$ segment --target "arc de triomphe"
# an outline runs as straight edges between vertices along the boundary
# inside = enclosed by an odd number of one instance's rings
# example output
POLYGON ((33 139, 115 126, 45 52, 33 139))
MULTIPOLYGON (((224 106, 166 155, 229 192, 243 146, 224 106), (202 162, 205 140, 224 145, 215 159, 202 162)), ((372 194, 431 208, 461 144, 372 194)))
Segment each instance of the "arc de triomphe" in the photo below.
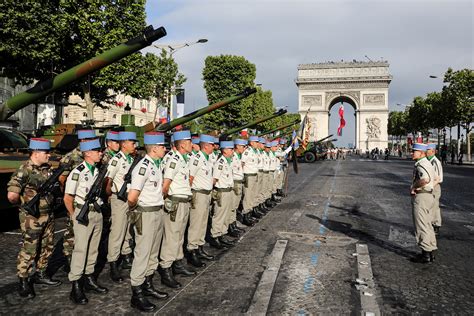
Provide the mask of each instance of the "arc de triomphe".
MULTIPOLYGON (((388 147, 388 135, 387 131, 388 115, 388 90, 392 77, 389 73, 389 65, 387 61, 375 62, 333 62, 298 65, 298 76, 296 83, 298 91, 299 112, 303 119, 309 108, 308 116, 311 123, 310 141, 320 139, 329 135, 329 112, 334 105, 343 102, 351 104, 355 111, 355 124, 356 128, 355 147, 363 151, 372 149, 376 147, 384 149, 388 147)), ((351 134, 352 131, 343 130, 351 134)))

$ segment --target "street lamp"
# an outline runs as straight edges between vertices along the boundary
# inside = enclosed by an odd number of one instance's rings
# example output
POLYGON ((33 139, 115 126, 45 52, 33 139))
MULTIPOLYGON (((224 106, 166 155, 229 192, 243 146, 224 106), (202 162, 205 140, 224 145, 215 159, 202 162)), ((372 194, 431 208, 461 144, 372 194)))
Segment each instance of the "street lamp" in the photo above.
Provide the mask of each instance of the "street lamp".
MULTIPOLYGON (((188 47, 196 44, 200 44, 208 42, 208 39, 202 38, 196 41, 192 42, 188 42, 184 43, 171 45, 169 44, 161 44, 153 45, 153 47, 167 51, 168 51, 169 55, 171 56, 179 50, 185 47, 188 47)), ((173 83, 173 87, 170 87, 170 90, 167 96, 167 104, 169 108, 169 115, 171 121, 173 118, 173 102, 172 91, 175 91, 175 87, 173 83)))

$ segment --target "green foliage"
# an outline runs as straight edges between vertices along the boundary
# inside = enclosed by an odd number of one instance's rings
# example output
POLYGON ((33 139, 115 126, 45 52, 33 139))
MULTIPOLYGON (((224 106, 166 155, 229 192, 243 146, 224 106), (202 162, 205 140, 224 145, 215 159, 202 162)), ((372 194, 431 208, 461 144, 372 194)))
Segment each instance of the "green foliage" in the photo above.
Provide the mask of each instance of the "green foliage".
POLYGON ((393 111, 389 113, 388 124, 388 131, 389 135, 396 136, 403 136, 407 134, 407 112, 397 111, 393 111))
POLYGON ((458 71, 454 71, 450 67, 445 74, 444 82, 448 84, 444 87, 442 92, 445 99, 453 109, 452 110, 453 121, 463 124, 465 128, 472 129, 469 124, 473 122, 474 114, 474 71, 470 69, 463 69, 458 71))
POLYGON ((423 97, 418 96, 414 98, 412 105, 408 109, 408 113, 407 126, 408 130, 414 133, 417 131, 423 132, 421 133, 426 134, 431 126, 430 117, 431 105, 427 103, 423 97))
MULTIPOLYGON (((266 117, 271 115, 275 112, 275 108, 273 104, 272 92, 268 90, 264 92, 261 87, 257 87, 257 92, 253 95, 248 98, 252 100, 252 111, 248 111, 245 113, 247 117, 242 117, 242 120, 246 122, 250 122, 256 119, 266 117)), ((275 122, 278 118, 274 118, 274 119, 266 121, 257 125, 252 127, 251 129, 256 129, 260 131, 269 130, 274 128, 278 126, 275 122)))
MULTIPOLYGON (((203 72, 204 85, 209 103, 214 103, 239 93, 247 87, 253 87, 256 76, 256 69, 255 65, 246 60, 244 57, 228 55, 222 55, 220 56, 208 56, 205 61, 205 65, 203 72)), ((253 98, 249 97, 234 103, 222 109, 217 110, 203 116, 201 120, 206 129, 221 130, 240 126, 257 117, 253 114, 255 110, 251 107, 254 105, 253 98)))

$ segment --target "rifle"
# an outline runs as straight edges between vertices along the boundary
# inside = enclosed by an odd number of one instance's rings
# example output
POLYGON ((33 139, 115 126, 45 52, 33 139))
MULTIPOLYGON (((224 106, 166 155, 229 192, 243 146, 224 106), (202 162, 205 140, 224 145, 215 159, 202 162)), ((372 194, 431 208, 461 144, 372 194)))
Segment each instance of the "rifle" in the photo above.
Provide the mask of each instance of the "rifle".
POLYGON ((107 165, 103 163, 99 170, 98 176, 97 177, 86 196, 85 195, 84 204, 79 213, 76 217, 76 220, 81 224, 87 226, 89 222, 88 216, 90 209, 89 205, 92 204, 96 211, 101 212, 103 206, 98 204, 98 200, 101 196, 103 186, 103 182, 107 173, 107 165))
POLYGON ((124 177, 124 181, 122 186, 118 192, 117 194, 117 198, 122 201, 126 203, 128 196, 127 189, 127 185, 131 183, 132 177, 132 173, 134 169, 142 159, 143 157, 139 155, 137 155, 131 165, 128 171, 124 177))
POLYGON ((36 218, 40 217, 39 206, 39 200, 46 195, 51 193, 55 187, 61 174, 67 169, 71 167, 71 163, 67 163, 65 164, 61 164, 54 172, 51 177, 48 178, 39 188, 36 195, 21 207, 27 211, 28 215, 30 215, 36 218))

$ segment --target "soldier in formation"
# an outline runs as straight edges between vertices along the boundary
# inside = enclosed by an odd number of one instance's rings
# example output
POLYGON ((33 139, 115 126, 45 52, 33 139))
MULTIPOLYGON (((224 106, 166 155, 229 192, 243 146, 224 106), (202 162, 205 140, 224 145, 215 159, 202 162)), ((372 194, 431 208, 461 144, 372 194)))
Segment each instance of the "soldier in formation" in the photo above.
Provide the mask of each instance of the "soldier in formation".
POLYGON ((437 175, 435 169, 428 159, 426 153, 428 148, 427 144, 415 143, 412 149, 412 157, 415 162, 413 174, 412 184, 410 188, 410 193, 412 197, 412 201, 413 217, 415 229, 415 235, 417 243, 422 251, 420 255, 414 259, 415 262, 426 263, 434 262, 437 249, 437 241, 433 224, 435 208, 435 201, 434 188, 437 183, 437 175))
MULTIPOLYGON (((77 304, 88 304, 87 291, 105 295, 109 290, 98 283, 95 270, 104 223, 103 214, 106 205, 111 204, 111 230, 108 234, 107 260, 110 266, 110 277, 115 282, 123 281, 118 262, 122 258, 122 268, 130 267, 131 306, 142 311, 153 311, 157 307, 148 298, 165 299, 169 294, 157 290, 153 283, 155 271, 159 271, 162 284, 172 288, 182 287, 175 275, 193 276, 197 272, 183 263, 184 257, 193 267, 200 268, 216 257, 205 251, 206 240, 214 249, 229 250, 245 230, 237 225, 237 220, 244 225, 253 226, 278 202, 283 193, 286 165, 284 141, 269 141, 258 136, 232 141, 219 141, 217 137, 205 134, 192 137, 189 131, 178 131, 173 134, 169 152, 165 154, 164 134, 146 133, 144 137, 145 156, 131 157, 136 150, 137 137, 134 132, 108 132, 106 136, 106 149, 102 150, 100 142, 93 130, 78 131, 79 147, 61 160, 66 166, 58 181, 63 184, 64 201, 70 221, 64 238, 65 254, 70 260, 68 277, 72 285, 70 299, 77 304), (83 209, 88 211, 88 223, 76 218, 83 209), (92 201, 89 193, 99 187, 99 192, 92 201), (120 190, 125 190, 125 201, 118 198, 120 190), (125 180, 131 174, 131 183, 125 180), (135 247, 130 241, 133 235, 135 247)), ((29 215, 22 206, 36 195, 39 188, 52 174, 49 158, 50 142, 44 139, 31 139, 30 143, 31 157, 12 177, 8 185, 8 198, 12 203, 20 205, 20 221, 24 240, 18 258, 19 294, 23 297, 34 298, 34 283, 56 286, 62 284, 46 274, 47 260, 52 253, 54 220, 50 207, 53 196, 49 194, 42 195, 39 204, 40 216, 36 218, 29 215)))

